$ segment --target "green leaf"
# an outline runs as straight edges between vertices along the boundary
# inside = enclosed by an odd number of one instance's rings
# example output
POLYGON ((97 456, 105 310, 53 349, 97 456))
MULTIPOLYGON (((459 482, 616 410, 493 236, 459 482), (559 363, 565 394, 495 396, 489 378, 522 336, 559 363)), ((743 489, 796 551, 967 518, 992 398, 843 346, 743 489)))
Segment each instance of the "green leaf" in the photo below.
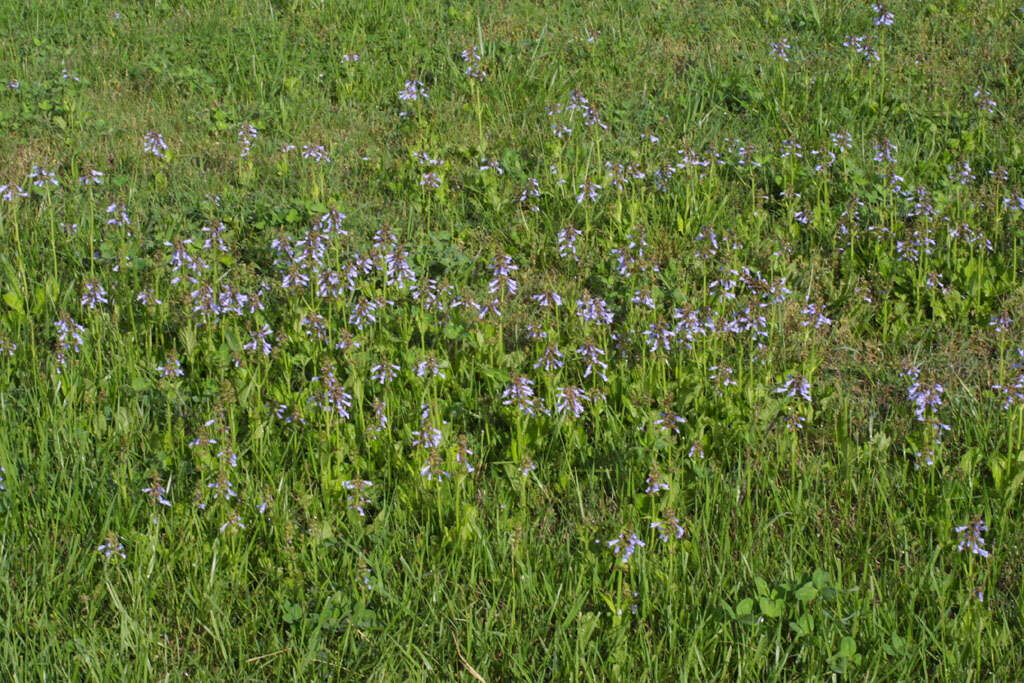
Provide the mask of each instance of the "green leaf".
POLYGON ((813 632, 814 623, 813 617, 809 614, 804 614, 798 620, 789 622, 790 627, 798 637, 806 636, 813 632))
POLYGON ((785 607, 785 603, 780 599, 776 599, 774 600, 768 597, 760 597, 758 600, 759 607, 763 615, 769 618, 777 618, 781 616, 785 607))
POLYGON ((24 314, 24 308, 22 300, 16 292, 9 291, 3 294, 3 300, 7 305, 8 307, 17 312, 24 314))
POLYGON ((846 658, 851 658, 856 654, 857 650, 856 641, 851 636, 846 636, 841 639, 839 649, 839 656, 846 658))
POLYGON ((737 616, 749 615, 752 611, 754 602, 751 598, 747 598, 740 601, 735 608, 735 612, 737 616))
POLYGON ((796 591, 794 595, 797 600, 801 602, 808 602, 816 598, 819 593, 818 589, 813 584, 813 582, 808 582, 796 591))

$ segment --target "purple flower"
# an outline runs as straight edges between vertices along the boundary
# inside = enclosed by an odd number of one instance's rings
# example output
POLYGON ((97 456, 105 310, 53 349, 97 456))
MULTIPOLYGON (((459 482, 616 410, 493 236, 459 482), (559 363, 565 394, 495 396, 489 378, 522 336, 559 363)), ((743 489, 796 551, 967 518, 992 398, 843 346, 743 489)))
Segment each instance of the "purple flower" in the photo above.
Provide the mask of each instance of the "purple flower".
POLYGON ((606 544, 623 565, 627 564, 632 556, 638 548, 647 546, 635 533, 630 530, 625 530, 617 538, 607 541, 606 544))
POLYGON ((251 340, 242 346, 244 350, 254 354, 261 353, 265 356, 271 355, 272 345, 268 340, 273 334, 273 330, 266 324, 259 330, 251 331, 251 340))
POLYGON ((238 132, 238 138, 240 149, 239 157, 244 158, 248 157, 250 151, 253 143, 259 134, 257 130, 251 123, 245 123, 238 132))
POLYGON ((479 170, 481 173, 489 170, 494 172, 499 175, 504 175, 504 170, 498 159, 491 159, 483 158, 480 163, 479 170))
POLYGON ((330 163, 331 159, 325 146, 321 145, 312 145, 308 144, 303 146, 301 156, 306 159, 310 159, 318 163, 330 163))
POLYGON ((663 323, 659 321, 651 324, 642 333, 647 340, 650 352, 655 353, 660 349, 666 352, 671 351, 671 344, 676 334, 674 330, 663 323))
POLYGON ((154 479, 154 481, 147 487, 141 490, 141 492, 147 494, 153 503, 165 506, 171 506, 171 502, 165 498, 167 492, 165 488, 160 484, 158 480, 154 479))
POLYGON ((584 403, 592 400, 580 387, 570 385, 565 387, 558 387, 556 393, 556 411, 559 415, 570 411, 573 417, 578 419, 582 415, 585 410, 584 403))
POLYGON ((646 480, 647 487, 646 485, 645 493, 653 496, 664 490, 669 490, 669 485, 662 481, 657 467, 652 467, 646 480))
POLYGON ((143 136, 144 152, 150 153, 158 157, 165 158, 165 151, 169 148, 160 133, 150 131, 143 136))
POLYGON ((383 385, 391 382, 397 377, 400 370, 400 366, 383 359, 380 363, 371 368, 371 379, 383 385))
POLYGON ((125 548, 116 535, 110 532, 102 545, 97 546, 97 550, 103 554, 105 558, 110 558, 115 555, 119 556, 124 560, 126 557, 125 548))
POLYGON ((240 530, 244 530, 246 527, 241 518, 237 513, 233 512, 229 514, 227 521, 224 524, 220 526, 219 530, 222 534, 226 530, 230 529, 231 533, 236 533, 240 530))
POLYGON ((582 203, 585 201, 596 202, 599 196, 598 192, 603 187, 589 180, 586 180, 579 186, 580 192, 576 197, 576 203, 582 203))
POLYGON ((528 415, 532 416, 536 414, 533 382, 525 376, 519 375, 514 375, 512 379, 512 383, 506 388, 502 395, 502 405, 514 405, 522 412, 528 415))
POLYGON ((908 389, 908 398, 915 406, 914 412, 918 420, 922 422, 926 421, 925 412, 929 410, 934 411, 943 404, 942 397, 944 390, 941 384, 936 383, 929 385, 924 385, 916 380, 908 389))
POLYGON ((425 477, 427 481, 442 481, 446 478, 450 478, 450 474, 442 469, 443 463, 441 458, 436 450, 432 450, 425 462, 420 471, 421 475, 425 477))
POLYGON ((973 553, 985 558, 989 557, 990 553, 983 548, 985 541, 981 534, 988 529, 980 515, 974 515, 969 523, 964 526, 956 527, 954 530, 962 536, 958 545, 958 551, 969 550, 973 553))
POLYGON ((363 492, 365 489, 373 486, 373 482, 366 480, 355 479, 342 482, 343 488, 354 492, 347 497, 347 503, 348 507, 356 512, 360 516, 365 516, 365 506, 369 505, 371 501, 363 492))
POLYGON ((104 175, 103 173, 95 169, 90 169, 85 171, 83 175, 78 178, 79 182, 84 185, 98 185, 102 184, 104 175))
POLYGON ((352 395, 347 392, 340 380, 336 377, 333 364, 326 360, 322 367, 320 375, 311 379, 320 383, 322 389, 320 393, 310 397, 309 402, 320 406, 323 411, 335 412, 342 420, 350 418, 349 410, 352 404, 352 395))
POLYGON ((650 528, 657 529, 659 534, 659 540, 664 543, 669 541, 672 538, 681 539, 684 537, 686 530, 679 521, 674 511, 670 509, 666 509, 663 514, 665 519, 655 521, 650 523, 650 528))
POLYGON ((876 15, 873 20, 874 26, 892 26, 894 19, 894 15, 883 5, 879 3, 873 3, 871 6, 876 15))
POLYGON ((786 38, 776 42, 770 43, 770 48, 769 55, 780 59, 786 62, 790 61, 786 51, 791 48, 791 46, 786 38))
POLYGON ((604 351, 593 343, 589 339, 576 349, 576 353, 583 358, 586 364, 583 377, 588 378, 591 374, 595 374, 607 383, 608 379, 604 373, 607 368, 607 363, 601 360, 601 356, 605 355, 604 351))
POLYGON ((38 166, 33 166, 29 178, 36 187, 44 187, 47 185, 59 186, 59 182, 55 173, 42 168, 38 166))
POLYGON ((786 374, 786 380, 783 385, 775 390, 775 393, 782 393, 789 397, 795 397, 799 396, 808 402, 813 402, 810 391, 811 385, 807 379, 797 374, 786 374))
POLYGON ((97 280, 89 280, 84 283, 80 303, 84 307, 93 310, 101 304, 109 303, 106 290, 97 280))
POLYGON ((175 351, 170 351, 167 356, 164 365, 156 367, 156 371, 164 378, 171 378, 184 376, 184 372, 180 361, 175 351))
POLYGON ((429 98, 428 92, 423 83, 417 80, 410 79, 405 81, 405 86, 403 90, 399 91, 398 96, 400 100, 407 101, 416 101, 420 99, 425 99, 429 98))
POLYGON ((577 314, 582 320, 602 325, 611 325, 613 321, 613 314, 608 308, 607 303, 602 299, 591 296, 585 293, 581 298, 577 300, 577 314))
POLYGON ((570 226, 567 226, 560 230, 557 236, 557 244, 560 257, 565 258, 571 255, 575 261, 579 261, 576 249, 577 240, 582 236, 582 232, 570 226))
POLYGON ((552 372, 561 369, 564 364, 564 354, 558 349, 556 345, 548 345, 545 349, 541 357, 533 366, 534 369, 542 368, 547 372, 552 372))

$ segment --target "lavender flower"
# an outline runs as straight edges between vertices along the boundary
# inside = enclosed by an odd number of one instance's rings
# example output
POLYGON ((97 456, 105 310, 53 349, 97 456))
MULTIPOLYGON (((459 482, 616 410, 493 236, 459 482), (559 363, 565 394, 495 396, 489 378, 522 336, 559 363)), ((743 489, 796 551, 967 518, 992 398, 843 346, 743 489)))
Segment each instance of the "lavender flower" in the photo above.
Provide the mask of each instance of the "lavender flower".
POLYGON ((221 472, 218 476, 217 480, 206 485, 208 489, 212 492, 212 500, 223 498, 226 502, 233 498, 239 495, 234 491, 232 482, 227 477, 226 472, 221 472))
POLYGON ((679 521, 675 513, 672 509, 666 509, 663 513, 664 520, 657 520, 650 523, 650 528, 657 529, 659 534, 659 540, 663 543, 667 542, 672 538, 681 539, 685 536, 686 530, 679 521))
POLYGON ((958 551, 969 550, 973 553, 985 558, 990 557, 990 552, 984 549, 985 541, 981 534, 988 529, 980 515, 974 515, 971 520, 967 525, 956 527, 954 530, 962 536, 958 545, 958 551))
POLYGON ((782 393, 791 398, 798 396, 808 402, 813 402, 810 391, 811 385, 807 379, 797 374, 786 374, 786 380, 783 385, 775 390, 775 393, 782 393))
POLYGON ((669 485, 663 482, 660 477, 660 473, 656 467, 652 467, 646 480, 647 487, 646 485, 645 493, 653 496, 664 490, 669 490, 669 485))
POLYGON ((48 185, 57 186, 60 184, 56 174, 38 166, 33 166, 29 178, 35 186, 42 188, 48 185))
POLYGON ((937 383, 929 385, 925 385, 916 381, 908 388, 908 398, 915 406, 914 411, 917 419, 922 422, 926 421, 925 414, 928 410, 934 411, 943 404, 942 397, 944 390, 943 386, 937 383))
POLYGON ((556 391, 556 410, 557 414, 562 414, 568 412, 572 412, 572 417, 577 419, 582 415, 585 410, 584 403, 592 400, 579 386, 571 386, 558 387, 556 391))
POLYGON ((469 447, 466 435, 459 435, 455 453, 455 461, 466 468, 466 473, 471 474, 475 471, 475 467, 469 462, 469 457, 476 455, 469 447))
POLYGON ((4 356, 13 357, 18 347, 15 343, 8 339, 4 334, 0 333, 0 356, 4 356))
POLYGON ((254 354, 261 353, 265 356, 269 356, 272 350, 272 344, 266 340, 273 335, 273 330, 266 324, 259 330, 251 331, 251 340, 242 346, 244 350, 254 354))
POLYGON ((83 288, 80 303, 84 307, 93 310, 101 304, 109 303, 106 290, 97 280, 88 280, 83 284, 83 288))
POLYGON ((524 455, 517 469, 517 470, 521 476, 525 477, 537 469, 537 466, 529 455, 524 455))
POLYGON ((555 290, 548 290, 531 296, 532 299, 541 307, 552 308, 558 307, 562 305, 562 298, 555 290))
POLYGON ((385 359, 371 368, 371 379, 383 385, 391 382, 397 377, 400 370, 400 366, 390 362, 385 359))
POLYGON ((161 134, 152 131, 145 134, 143 138, 144 148, 144 152, 149 153, 161 158, 166 158, 165 150, 169 149, 161 134))
POLYGON ((238 140, 240 149, 239 158, 244 158, 248 157, 250 151, 253 143, 258 135, 258 130, 250 123, 245 123, 238 132, 238 140))
POLYGON ((642 333, 647 340, 650 353, 655 353, 661 350, 665 352, 670 352, 672 341, 675 337, 676 333, 673 329, 667 326, 661 321, 650 324, 642 333))
POLYGON ((512 379, 512 383, 506 388, 501 397, 503 405, 515 405, 521 412, 533 417, 536 413, 533 383, 531 380, 521 375, 514 375, 512 379))
POLYGON ((308 144, 303 146, 301 156, 306 159, 310 159, 318 163, 330 163, 331 159, 324 145, 314 145, 308 144))
POLYGON ((822 327, 831 325, 833 321, 822 313, 822 307, 815 303, 811 302, 807 302, 806 306, 802 309, 802 315, 806 317, 800 322, 801 326, 806 327, 812 326, 816 330, 822 327))
POLYGON ((887 138, 875 145, 876 154, 872 160, 876 163, 883 163, 894 164, 898 162, 894 152, 898 151, 898 147, 887 138))
POLYGON ((365 517, 365 507, 369 505, 371 501, 363 492, 365 489, 373 486, 373 482, 366 480, 355 479, 342 482, 343 488, 354 492, 347 497, 347 504, 349 508, 353 510, 361 517, 365 517))
POLYGON ((172 350, 168 354, 163 366, 156 366, 156 370, 161 377, 167 379, 177 377, 181 377, 185 374, 176 352, 172 350))
POLYGON ((415 101, 429 98, 428 92, 423 83, 417 80, 410 79, 405 81, 405 86, 403 90, 399 91, 398 96, 400 100, 407 101, 415 101))
POLYGON ((10 203, 17 199, 23 199, 28 198, 28 194, 21 186, 4 184, 0 186, 0 200, 10 203))
POLYGON ((153 504, 157 504, 165 506, 172 506, 171 502, 165 498, 167 491, 161 484, 158 479, 154 478, 151 485, 141 490, 141 492, 147 494, 153 504))
POLYGON ((225 531, 230 529, 230 533, 236 533, 240 530, 247 529, 241 518, 236 512, 231 512, 224 524, 219 527, 219 531, 222 533, 225 531))
POLYGON ((607 541, 606 545, 611 548, 614 555, 618 558, 622 565, 626 565, 637 549, 647 546, 635 533, 630 530, 624 530, 617 538, 607 541))
POLYGON ((600 359, 606 353, 591 341, 587 340, 580 346, 576 349, 576 353, 583 358, 586 364, 584 370, 583 377, 587 379, 593 373, 607 383, 608 379, 604 372, 608 368, 607 363, 600 359))
POLYGON ((580 192, 576 197, 576 202, 579 204, 585 201, 596 202, 599 196, 598 192, 603 187, 589 180, 585 180, 579 187, 580 192))
POLYGON ((350 418, 349 410, 352 404, 352 395, 347 392, 340 380, 336 377, 334 367, 330 361, 325 361, 322 367, 320 375, 311 379, 320 383, 322 390, 309 399, 310 403, 319 405, 323 411, 335 412, 341 420, 350 418))
POLYGON ((873 3, 871 6, 876 15, 873 20, 873 24, 876 26, 892 26, 894 19, 894 15, 883 5, 879 3, 873 3))
POLYGON ((125 548, 116 535, 111 532, 107 536, 102 544, 97 546, 97 550, 102 553, 104 557, 108 559, 116 555, 126 560, 125 548))
POLYGON ((570 226, 567 226, 560 230, 557 236, 557 244, 560 257, 565 258, 571 255, 573 259, 578 262, 579 260, 576 248, 577 240, 582 236, 582 232, 570 226))
POLYGON ((441 369, 441 365, 436 356, 431 354, 416 364, 416 377, 436 377, 445 378, 445 374, 441 369))
POLYGON ((80 184, 88 186, 91 185, 101 185, 103 181, 104 175, 103 173, 95 169, 88 169, 78 179, 80 184))
POLYGON ((791 48, 791 46, 786 38, 776 42, 770 43, 770 48, 769 55, 777 58, 788 63, 790 61, 786 51, 791 48))
POLYGON ((654 420, 654 424, 663 431, 677 434, 681 433, 679 425, 686 423, 686 419, 672 411, 668 410, 660 413, 658 418, 654 420))
POLYGON ((998 315, 991 318, 989 324, 997 334, 1002 334, 1008 332, 1013 324, 1013 320, 1006 311, 1004 311, 998 315))
POLYGON ((989 91, 979 87, 975 92, 973 96, 975 100, 977 100, 979 108, 991 114, 995 113, 997 108, 997 104, 995 100, 993 100, 989 91))
POLYGON ((491 159, 483 158, 480 163, 479 172, 492 171, 499 175, 504 175, 504 170, 498 159, 491 159))
POLYGON ((607 303, 602 299, 591 296, 585 293, 582 298, 577 300, 577 314, 582 320, 595 323, 601 325, 611 325, 613 321, 613 314, 608 308, 607 303))
POLYGON ((436 449, 433 449, 420 470, 421 475, 425 477, 427 481, 436 481, 441 482, 446 478, 450 478, 450 474, 442 469, 443 463, 436 449))
POLYGON ((556 371, 562 368, 564 364, 564 354, 558 349, 556 345, 548 345, 545 349, 541 357, 533 366, 534 369, 543 368, 545 372, 551 372, 556 371))
POLYGON ((105 224, 109 225, 128 228, 131 224, 125 205, 119 202, 114 202, 107 207, 106 212, 110 217, 105 224))
POLYGON ((85 329, 65 313, 54 324, 58 331, 58 337, 56 346, 57 372, 61 373, 67 361, 66 352, 71 351, 77 353, 81 351, 85 329))

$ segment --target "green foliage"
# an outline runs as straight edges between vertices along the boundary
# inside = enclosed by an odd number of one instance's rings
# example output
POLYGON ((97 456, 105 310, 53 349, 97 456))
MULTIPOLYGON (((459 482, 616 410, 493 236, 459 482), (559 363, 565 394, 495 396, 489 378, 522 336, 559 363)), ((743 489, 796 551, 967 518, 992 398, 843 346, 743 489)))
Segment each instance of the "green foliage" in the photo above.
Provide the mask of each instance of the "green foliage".
POLYGON ((874 26, 870 2, 474 3, 162 0, 142 6, 60 1, 0 4, 0 86, 0 154, 0 312, 0 605, 3 678, 180 679, 577 680, 1016 679, 1023 668, 1024 410, 1019 400, 1022 292, 1021 11, 1004 1, 895 3, 893 27, 874 26), (280 285, 288 270, 274 239, 299 243, 330 210, 348 216, 321 258, 342 284, 334 295, 280 285), (435 311, 374 267, 350 290, 343 286, 355 256, 396 256, 463 305, 435 311), (261 306, 241 314, 198 314, 196 290, 261 293, 261 306), (488 292, 495 259, 506 253, 517 266, 518 294, 488 292), (536 415, 521 412, 502 395, 520 374, 534 381, 536 415), (984 517, 987 557, 957 548, 973 515, 984 517), (576 315, 585 295, 604 299, 616 320, 608 327, 576 315), (944 386, 941 402, 914 414, 913 384, 944 386), (328 373, 348 397, 347 416, 324 408, 328 373), (571 386, 587 392, 578 418, 556 406, 571 386), (469 79, 461 52, 473 44, 487 78, 469 79), (585 372, 580 345, 594 344, 609 367, 585 372), (205 263, 178 283, 172 263, 184 253, 205 263), (81 300, 88 284, 102 285, 110 300, 90 309, 81 300), (430 98, 399 100, 406 79, 422 81, 430 98), (160 156, 142 150, 145 134, 158 131, 169 146, 160 156), (366 327, 351 320, 366 301, 384 302, 366 327), (559 250, 560 231, 579 229, 575 258, 559 250), (539 369, 549 343, 564 352, 565 366, 539 369), (544 309, 530 297, 554 290, 564 306, 544 309), (61 337, 68 316, 83 328, 80 344, 61 337), (385 360, 402 368, 391 382, 373 378, 385 360), (34 166, 54 172, 61 184, 32 183, 34 166), (653 348, 648 335, 669 329, 671 350, 653 348), (436 450, 416 444, 428 427, 441 433, 436 450), (419 377, 413 369, 431 358, 442 375, 419 377), (202 246, 221 222, 225 249, 202 246), (589 182, 601 186, 595 201, 576 200, 589 182), (266 355, 255 342, 264 325, 272 329, 266 355), (92 168, 103 172, 103 184, 79 183, 92 168), (807 379, 812 401, 785 383, 807 379), (501 316, 470 307, 497 299, 501 316), (875 161, 886 140, 898 161, 875 161), (619 262, 643 238, 644 256, 619 262), (769 54, 785 38, 788 62, 769 54))

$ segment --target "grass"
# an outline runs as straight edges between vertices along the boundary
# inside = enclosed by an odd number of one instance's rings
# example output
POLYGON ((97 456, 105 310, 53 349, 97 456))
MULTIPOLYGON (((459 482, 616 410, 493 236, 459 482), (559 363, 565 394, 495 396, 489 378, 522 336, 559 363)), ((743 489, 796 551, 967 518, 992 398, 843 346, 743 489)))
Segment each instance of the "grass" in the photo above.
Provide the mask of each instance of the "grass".
POLYGON ((0 92, 0 319, 0 633, 0 671, 5 678, 495 680, 1014 679, 1022 668, 1024 440, 1021 211, 1024 14, 1010 2, 894 2, 892 26, 876 25, 868 2, 526 3, 155 2, 143 7, 60 1, 0 6, 0 79, 17 81, 0 92), (985 556, 959 549, 966 525, 983 524, 985 556), (400 100, 408 80, 420 81, 428 98, 400 100), (143 148, 149 132, 166 142, 162 157, 143 148), (92 168, 103 173, 101 185, 78 182, 92 168), (533 298, 548 291, 562 297, 557 308, 533 298), (244 156, 239 131, 257 129, 244 156))

